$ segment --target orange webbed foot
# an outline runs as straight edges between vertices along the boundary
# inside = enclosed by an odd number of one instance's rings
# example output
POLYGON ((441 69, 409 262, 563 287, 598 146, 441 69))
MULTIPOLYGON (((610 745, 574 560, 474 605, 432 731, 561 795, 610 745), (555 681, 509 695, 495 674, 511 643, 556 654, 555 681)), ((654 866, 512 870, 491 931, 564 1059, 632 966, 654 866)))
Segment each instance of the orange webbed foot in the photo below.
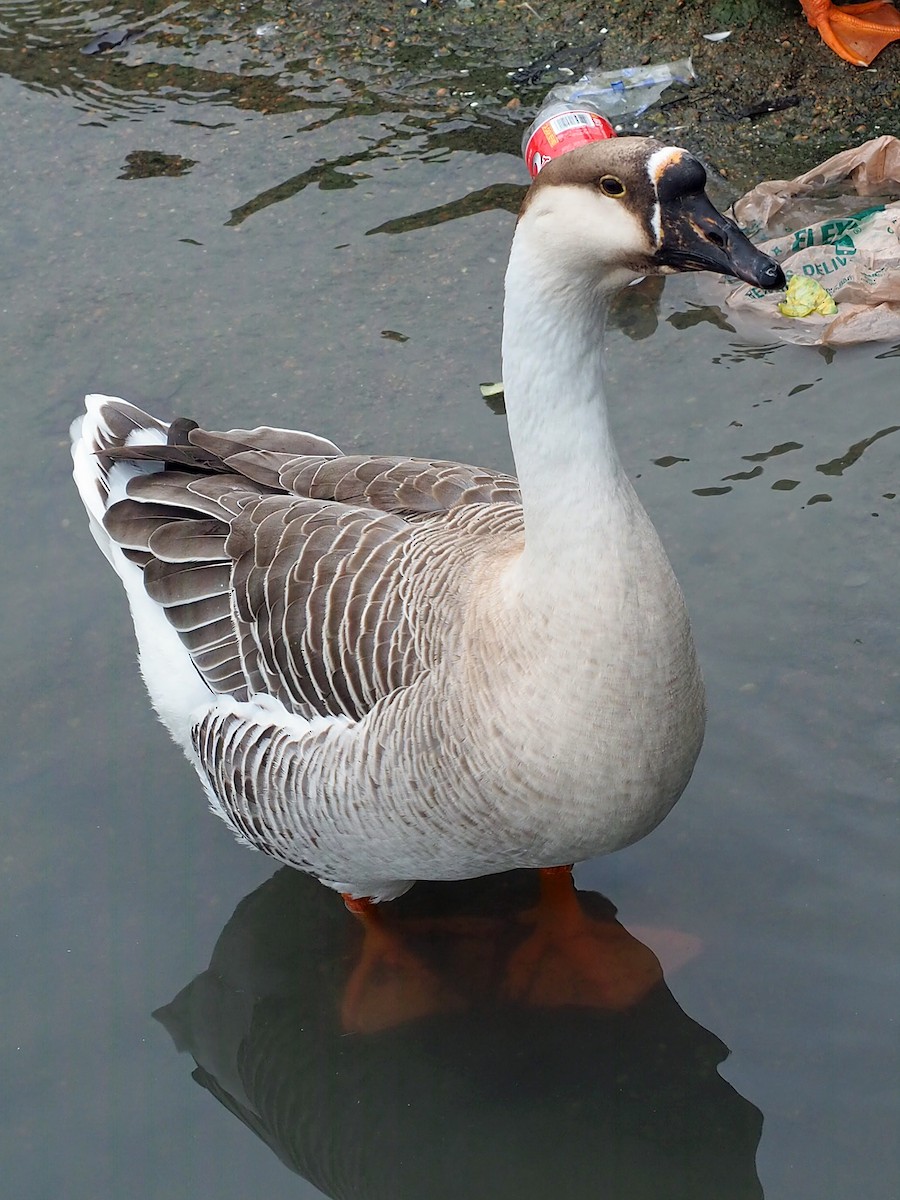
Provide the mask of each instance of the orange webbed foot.
POLYGON ((359 958, 346 983, 341 1005, 341 1023, 345 1033, 375 1033, 429 1015, 457 1011, 464 1006, 462 999, 415 953, 406 947, 399 931, 386 925, 377 905, 367 899, 357 899, 344 895, 345 906, 362 922, 364 934, 359 958))
POLYGON ((893 41, 900 39, 900 11, 886 0, 870 0, 864 3, 837 6, 830 0, 800 0, 809 24, 817 29, 825 43, 845 61, 858 66, 868 66, 879 53, 893 41))
POLYGON ((664 979, 655 955, 611 917, 593 917, 582 910, 569 868, 553 868, 540 871, 541 896, 539 905, 523 918, 534 925, 534 929, 508 958, 504 990, 509 1000, 537 1007, 576 1006, 621 1011, 637 1003, 664 979))

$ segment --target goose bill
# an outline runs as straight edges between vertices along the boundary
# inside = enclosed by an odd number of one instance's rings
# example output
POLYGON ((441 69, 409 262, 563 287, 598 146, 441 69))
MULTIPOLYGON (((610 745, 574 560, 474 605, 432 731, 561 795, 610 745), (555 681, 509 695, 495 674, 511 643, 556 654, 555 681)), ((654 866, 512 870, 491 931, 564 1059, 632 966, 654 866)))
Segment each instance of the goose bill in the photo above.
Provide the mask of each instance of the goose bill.
POLYGON ((776 261, 756 248, 733 221, 719 212, 703 192, 696 192, 661 202, 660 214, 662 238, 656 257, 659 264, 678 271, 711 270, 735 277, 753 286, 770 291, 785 287, 785 275, 776 261))

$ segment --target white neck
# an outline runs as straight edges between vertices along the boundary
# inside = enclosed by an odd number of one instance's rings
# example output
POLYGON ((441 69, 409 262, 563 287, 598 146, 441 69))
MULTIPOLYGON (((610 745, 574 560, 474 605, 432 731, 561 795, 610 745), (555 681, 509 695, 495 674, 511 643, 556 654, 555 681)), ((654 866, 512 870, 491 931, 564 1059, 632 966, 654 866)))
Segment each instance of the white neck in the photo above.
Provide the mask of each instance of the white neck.
POLYGON ((614 551, 615 530, 642 512, 619 460, 611 435, 603 384, 603 344, 608 301, 624 280, 608 280, 599 285, 535 248, 536 239, 521 223, 514 240, 506 281, 503 344, 503 375, 509 431, 523 498, 526 543, 522 566, 535 579, 553 562, 557 579, 567 559, 584 571, 586 556, 595 559, 614 551))

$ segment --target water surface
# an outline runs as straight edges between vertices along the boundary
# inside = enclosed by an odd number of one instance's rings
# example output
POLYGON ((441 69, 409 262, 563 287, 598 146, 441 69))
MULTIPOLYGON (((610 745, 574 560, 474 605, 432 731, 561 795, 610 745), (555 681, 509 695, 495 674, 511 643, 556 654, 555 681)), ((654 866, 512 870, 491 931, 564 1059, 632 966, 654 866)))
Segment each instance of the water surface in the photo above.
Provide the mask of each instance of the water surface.
MULTIPOLYGON (((896 1196, 897 1059, 898 457, 898 347, 870 346, 828 354, 798 347, 746 347, 686 279, 634 289, 621 304, 609 336, 610 395, 620 450, 663 537, 687 596, 709 689, 710 725, 700 765, 680 805, 654 835, 626 852, 579 867, 578 884, 661 958, 667 979, 630 1016, 520 1013, 486 1040, 484 1021, 446 1013, 374 1037, 329 1041, 329 1018, 355 954, 352 922, 317 889, 239 846, 205 808, 196 779, 150 713, 135 667, 130 623, 117 582, 92 545, 69 476, 67 429, 85 392, 100 390, 216 424, 268 422, 314 428, 350 449, 426 454, 512 468, 503 419, 483 404, 478 383, 498 379, 502 274, 523 174, 510 115, 467 112, 462 58, 450 55, 434 79, 409 50, 405 71, 309 25, 307 57, 282 46, 254 13, 142 5, 147 31, 110 52, 81 54, 104 29, 131 27, 127 11, 33 2, 0 5, 5 161, 0 208, 5 420, 3 445, 4 687, 3 1163, 16 1197, 308 1197, 392 1194, 378 1162, 418 1163, 420 1196, 468 1154, 496 1195, 546 1195, 542 1172, 567 1134, 573 1180, 617 1163, 616 1195, 765 1196, 770 1200, 896 1196), (235 1044, 283 1100, 252 1119, 235 1108, 235 1044), (151 1014, 182 995, 177 1024, 202 1073, 151 1014), (354 1102, 385 1117, 383 1126, 340 1125, 354 1102), (689 1113, 673 1138, 640 1114, 689 1113), (313 1153, 291 1135, 324 1112, 313 1153), (322 1034, 318 1060, 296 1033, 305 1020, 322 1034), (335 1146, 360 1175, 328 1173, 335 1146), (250 1027, 233 994, 254 996, 250 1027), (377 1154, 389 1131, 395 1160, 377 1154)), ((439 904, 481 914, 504 906, 473 885, 439 904)))

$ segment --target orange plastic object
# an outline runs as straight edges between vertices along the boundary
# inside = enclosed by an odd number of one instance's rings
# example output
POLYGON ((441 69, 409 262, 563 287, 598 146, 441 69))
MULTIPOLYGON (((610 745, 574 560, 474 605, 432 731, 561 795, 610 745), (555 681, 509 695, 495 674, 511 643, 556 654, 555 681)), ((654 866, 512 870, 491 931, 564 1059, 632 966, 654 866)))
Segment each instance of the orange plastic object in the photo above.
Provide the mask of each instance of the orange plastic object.
POLYGON ((879 53, 893 41, 900 39, 900 11, 885 0, 870 0, 864 3, 837 6, 829 0, 800 0, 809 24, 815 28, 828 46, 845 61, 858 66, 868 66, 879 53))

